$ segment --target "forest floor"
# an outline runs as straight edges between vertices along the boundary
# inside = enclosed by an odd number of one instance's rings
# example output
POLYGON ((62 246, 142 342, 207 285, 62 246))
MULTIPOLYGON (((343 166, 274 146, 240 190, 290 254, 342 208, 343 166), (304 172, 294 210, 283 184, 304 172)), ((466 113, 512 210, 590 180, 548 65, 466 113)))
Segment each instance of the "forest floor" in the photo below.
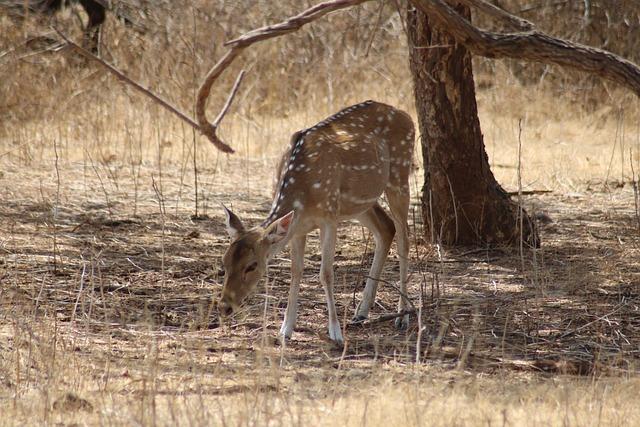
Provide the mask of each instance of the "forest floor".
POLYGON ((393 313, 399 296, 395 286, 399 266, 394 252, 387 263, 369 325, 349 326, 372 256, 372 239, 358 224, 347 224, 340 230, 336 269, 336 300, 345 330, 346 346, 340 349, 328 340, 326 307, 319 279, 318 235, 313 233, 308 245, 297 326, 293 338, 283 346, 276 338, 286 303, 289 276, 287 252, 274 259, 266 281, 238 314, 226 322, 219 321, 214 303, 221 289, 220 260, 228 240, 218 203, 230 205, 247 221, 255 224, 267 214, 273 159, 222 159, 201 170, 199 216, 194 218, 194 187, 179 163, 123 165, 106 161, 99 164, 62 159, 27 164, 5 157, 0 175, 0 413, 7 414, 0 424, 48 423, 57 425, 122 424, 306 425, 365 424, 445 425, 496 424, 634 425, 640 422, 640 410, 636 402, 640 363, 640 234, 632 184, 582 183, 576 191, 556 191, 524 197, 525 206, 538 217, 543 245, 538 249, 447 249, 424 242, 416 182, 410 219, 412 234, 409 295, 417 311, 407 331, 396 330, 393 321, 381 316, 393 313))

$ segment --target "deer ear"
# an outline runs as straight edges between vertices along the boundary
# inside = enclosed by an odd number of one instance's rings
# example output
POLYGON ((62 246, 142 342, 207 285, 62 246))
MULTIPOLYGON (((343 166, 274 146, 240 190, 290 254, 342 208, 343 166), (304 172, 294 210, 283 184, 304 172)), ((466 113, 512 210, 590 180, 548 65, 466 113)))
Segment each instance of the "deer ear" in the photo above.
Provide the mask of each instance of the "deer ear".
POLYGON ((293 220, 294 215, 294 211, 291 211, 271 224, 267 229, 266 239, 269 243, 273 244, 278 242, 285 238, 289 230, 293 220))
POLYGON ((226 218, 226 225, 227 231, 229 235, 232 239, 235 239, 245 232, 244 226, 238 216, 235 214, 224 205, 222 205, 225 212, 226 218))

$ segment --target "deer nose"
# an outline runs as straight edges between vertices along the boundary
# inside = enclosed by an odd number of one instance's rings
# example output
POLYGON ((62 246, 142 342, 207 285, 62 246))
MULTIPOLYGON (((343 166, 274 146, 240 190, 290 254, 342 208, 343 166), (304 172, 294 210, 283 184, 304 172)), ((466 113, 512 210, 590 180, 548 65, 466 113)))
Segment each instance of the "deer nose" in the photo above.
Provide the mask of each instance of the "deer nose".
POLYGON ((218 310, 220 314, 224 317, 226 317, 230 316, 233 312, 233 308, 231 305, 224 301, 220 301, 218 305, 218 310))

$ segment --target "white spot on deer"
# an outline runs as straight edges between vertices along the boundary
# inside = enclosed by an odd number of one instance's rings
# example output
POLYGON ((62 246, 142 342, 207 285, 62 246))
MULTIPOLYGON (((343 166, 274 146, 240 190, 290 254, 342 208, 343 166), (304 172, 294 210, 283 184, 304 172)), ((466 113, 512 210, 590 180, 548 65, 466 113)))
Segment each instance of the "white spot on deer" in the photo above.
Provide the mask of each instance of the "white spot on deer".
POLYGON ((295 183, 295 179, 294 177, 290 177, 287 182, 288 184, 292 184, 295 183))
POLYGON ((378 122, 382 122, 384 119, 384 117, 382 116, 378 116, 377 120, 378 122))
POLYGON ((296 209, 300 209, 304 206, 303 205, 299 200, 294 200, 293 204, 293 208, 296 209))
POLYGON ((312 188, 317 189, 321 187, 321 183, 319 182, 317 182, 313 184, 312 187, 312 188))

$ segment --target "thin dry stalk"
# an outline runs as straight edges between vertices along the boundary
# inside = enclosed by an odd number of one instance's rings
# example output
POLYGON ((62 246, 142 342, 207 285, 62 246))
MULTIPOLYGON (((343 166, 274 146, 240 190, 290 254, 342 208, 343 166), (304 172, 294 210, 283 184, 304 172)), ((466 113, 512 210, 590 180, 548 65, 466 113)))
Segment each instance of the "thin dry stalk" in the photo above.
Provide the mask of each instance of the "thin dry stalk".
POLYGON ((635 169, 633 159, 633 150, 631 147, 629 150, 629 156, 630 166, 632 174, 632 185, 634 197, 634 213, 637 225, 637 230, 639 237, 640 235, 640 180, 640 174, 636 177, 635 169))
POLYGON ((518 154, 517 169, 518 203, 518 226, 520 235, 519 238, 519 253, 523 279, 526 283, 526 276, 524 254, 524 242, 525 240, 523 234, 524 218, 525 216, 523 207, 522 188, 522 129, 523 131, 522 122, 522 117, 518 121, 518 154))
POLYGON ((80 281, 76 299, 71 316, 71 322, 75 324, 76 315, 78 307, 84 288, 85 277, 86 271, 86 263, 83 257, 82 260, 82 269, 80 277, 80 281))
MULTIPOLYGON (((164 198, 161 187, 157 183, 157 182, 152 174, 152 186, 157 200, 161 224, 161 273, 161 281, 160 294, 164 296, 164 291, 166 279, 165 268, 165 217, 166 211, 165 209, 164 198)), ((161 186, 162 174, 159 175, 160 184, 161 186)))

